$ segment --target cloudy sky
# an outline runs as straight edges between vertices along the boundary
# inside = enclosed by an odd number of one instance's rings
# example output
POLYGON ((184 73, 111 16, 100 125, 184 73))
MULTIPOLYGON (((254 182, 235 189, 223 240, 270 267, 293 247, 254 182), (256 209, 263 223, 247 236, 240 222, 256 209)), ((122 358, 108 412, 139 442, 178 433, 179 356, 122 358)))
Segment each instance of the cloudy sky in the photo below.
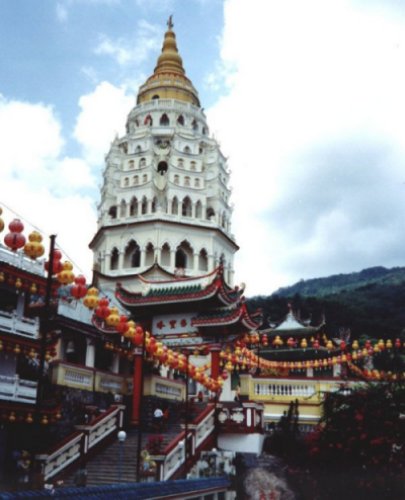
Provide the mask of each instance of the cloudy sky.
POLYGON ((116 133, 123 134, 126 116, 134 104, 138 87, 152 72, 160 51, 168 15, 173 14, 178 44, 187 73, 198 90, 212 130, 230 161, 234 208, 233 231, 241 248, 235 261, 236 281, 247 283, 247 295, 266 294, 298 280, 360 270, 374 265, 397 266, 405 265, 405 2, 398 0, 224 0, 40 0, 3 0, 0 5, 0 124, 1 164, 0 201, 7 224, 15 213, 44 234, 56 233, 58 243, 80 271, 91 277, 91 255, 87 245, 96 229, 96 212, 104 156, 116 133))

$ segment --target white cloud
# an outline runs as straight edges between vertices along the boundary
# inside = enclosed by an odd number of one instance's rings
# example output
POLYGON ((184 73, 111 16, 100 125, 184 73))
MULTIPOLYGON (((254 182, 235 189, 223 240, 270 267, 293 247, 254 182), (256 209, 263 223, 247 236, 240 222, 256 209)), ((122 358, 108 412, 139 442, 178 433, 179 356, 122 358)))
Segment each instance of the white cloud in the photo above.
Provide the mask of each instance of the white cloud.
POLYGON ((96 216, 92 200, 83 193, 86 188, 94 186, 94 182, 87 164, 82 159, 63 156, 64 143, 59 122, 51 106, 8 100, 1 95, 0 100, 0 134, 2 138, 2 181, 0 185, 0 202, 5 211, 3 218, 7 225, 16 215, 22 218, 27 227, 27 232, 34 227, 40 230, 44 236, 53 233, 58 234, 57 243, 90 278, 91 255, 85 244, 94 233, 96 216))
POLYGON ((289 284, 301 278, 354 270, 371 265, 400 265, 403 261, 399 250, 405 242, 399 227, 405 207, 404 189, 400 189, 405 152, 402 118, 405 113, 405 68, 402 62, 405 56, 405 27, 403 18, 396 18, 382 10, 365 8, 363 3, 344 1, 258 1, 228 0, 225 4, 225 21, 221 49, 223 66, 230 69, 229 90, 207 114, 212 128, 220 139, 225 154, 229 154, 235 207, 233 226, 241 249, 236 261, 237 276, 248 284, 247 293, 268 293, 278 286, 289 284))
POLYGON ((74 132, 75 139, 82 145, 84 157, 89 164, 101 166, 103 163, 104 156, 108 151, 109 145, 116 135, 122 136, 125 131, 126 116, 135 103, 135 97, 126 95, 125 89, 116 87, 108 82, 102 82, 89 94, 85 95, 80 98, 79 103, 81 110, 78 116, 74 132))
POLYGON ((161 29, 155 25, 153 25, 144 20, 139 20, 136 35, 132 40, 120 38, 114 40, 104 34, 100 35, 100 40, 97 46, 94 50, 95 54, 100 55, 107 55, 112 57, 118 64, 123 66, 133 62, 138 65, 147 60, 151 53, 156 52, 160 46, 161 40, 161 29))

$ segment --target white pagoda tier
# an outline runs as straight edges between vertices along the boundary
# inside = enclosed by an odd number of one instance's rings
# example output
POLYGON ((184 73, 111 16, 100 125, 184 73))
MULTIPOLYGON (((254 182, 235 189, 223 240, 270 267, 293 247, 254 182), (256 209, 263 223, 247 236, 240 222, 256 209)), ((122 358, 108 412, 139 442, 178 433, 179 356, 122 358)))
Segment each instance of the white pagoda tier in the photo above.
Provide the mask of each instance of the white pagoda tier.
POLYGON ((178 53, 171 20, 169 20, 161 52, 154 72, 139 89, 136 106, 129 113, 124 136, 114 140, 107 155, 98 214, 98 231, 89 245, 94 253, 95 282, 101 287, 113 288, 118 281, 130 289, 136 287, 135 275, 141 275, 157 264, 164 274, 155 279, 171 277, 197 277, 211 272, 221 264, 224 270, 224 279, 233 285, 233 256, 238 249, 231 231, 231 219, 232 209, 230 204, 229 173, 226 160, 214 138, 210 137, 206 118, 200 105, 197 91, 185 74, 181 57, 178 53))

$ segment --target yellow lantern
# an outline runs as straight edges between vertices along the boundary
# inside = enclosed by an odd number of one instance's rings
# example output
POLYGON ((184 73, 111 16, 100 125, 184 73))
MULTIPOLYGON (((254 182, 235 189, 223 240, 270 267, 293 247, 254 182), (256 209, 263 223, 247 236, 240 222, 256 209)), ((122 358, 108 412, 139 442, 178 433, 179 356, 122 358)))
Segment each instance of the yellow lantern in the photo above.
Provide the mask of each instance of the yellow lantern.
POLYGON ((62 270, 58 273, 57 278, 57 279, 61 284, 66 285, 73 283, 75 277, 73 271, 72 273, 73 266, 69 261, 65 261, 62 265, 62 270))
POLYGON ((107 316, 106 320, 105 320, 108 326, 115 327, 120 322, 120 318, 118 309, 115 307, 111 307, 109 316, 107 316))
POLYGON ((48 419, 49 418, 45 415, 44 414, 41 420, 41 424, 43 425, 47 425, 49 423, 48 419))
POLYGON ((386 348, 388 349, 392 349, 393 345, 391 339, 388 339, 386 342, 386 348))
POLYGON ((17 355, 21 353, 21 349, 19 345, 20 344, 16 344, 14 348, 14 353, 17 355))
POLYGON ((304 337, 301 341, 300 346, 305 349, 307 346, 307 341, 304 337))
POLYGON ((22 287, 22 282, 20 278, 17 278, 15 282, 15 286, 18 290, 19 289, 22 287))
MULTIPOLYGON (((0 232, 2 232, 4 228, 4 221, 0 216, 0 232)), ((0 208, 0 215, 1 215, 3 211, 1 207, 0 208)))
POLYGON ((28 413, 26 419, 25 418, 26 423, 31 424, 33 421, 32 413, 28 413))
POLYGON ((36 294, 37 292, 37 287, 35 283, 32 283, 30 287, 30 289, 29 289, 31 294, 36 294))
POLYGON ((24 253, 29 257, 34 260, 39 257, 41 257, 44 253, 44 247, 41 242, 42 242, 42 237, 37 231, 33 231, 28 237, 29 241, 25 244, 24 249, 24 253))
POLYGON ((12 411, 9 416, 8 419, 10 423, 14 423, 16 420, 16 416, 14 411, 12 411))
POLYGON ((359 344, 357 340, 354 340, 352 344, 353 351, 354 350, 358 350, 359 348, 359 344))
POLYGON ((333 348, 333 342, 330 340, 328 340, 326 344, 326 348, 329 350, 332 350, 333 348))
POLYGON ((4 282, 5 280, 4 272, 0 272, 0 282, 4 282))
POLYGON ((87 290, 87 291, 86 295, 83 300, 83 304, 89 309, 92 310, 96 308, 98 304, 99 299, 98 296, 99 292, 97 288, 93 287, 92 287, 87 290))

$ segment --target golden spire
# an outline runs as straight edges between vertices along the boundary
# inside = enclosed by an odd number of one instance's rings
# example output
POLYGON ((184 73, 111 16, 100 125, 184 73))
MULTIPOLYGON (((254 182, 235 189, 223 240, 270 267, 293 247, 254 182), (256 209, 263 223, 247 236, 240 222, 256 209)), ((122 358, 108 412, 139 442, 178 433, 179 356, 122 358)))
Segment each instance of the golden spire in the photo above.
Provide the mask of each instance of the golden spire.
POLYGON ((187 77, 184 70, 182 59, 178 52, 175 34, 173 30, 173 26, 172 16, 170 16, 167 22, 168 29, 165 34, 161 53, 158 59, 153 75, 148 78, 144 85, 140 87, 138 95, 138 103, 144 102, 158 98, 163 99, 172 98, 191 103, 200 107, 197 91, 187 77))

